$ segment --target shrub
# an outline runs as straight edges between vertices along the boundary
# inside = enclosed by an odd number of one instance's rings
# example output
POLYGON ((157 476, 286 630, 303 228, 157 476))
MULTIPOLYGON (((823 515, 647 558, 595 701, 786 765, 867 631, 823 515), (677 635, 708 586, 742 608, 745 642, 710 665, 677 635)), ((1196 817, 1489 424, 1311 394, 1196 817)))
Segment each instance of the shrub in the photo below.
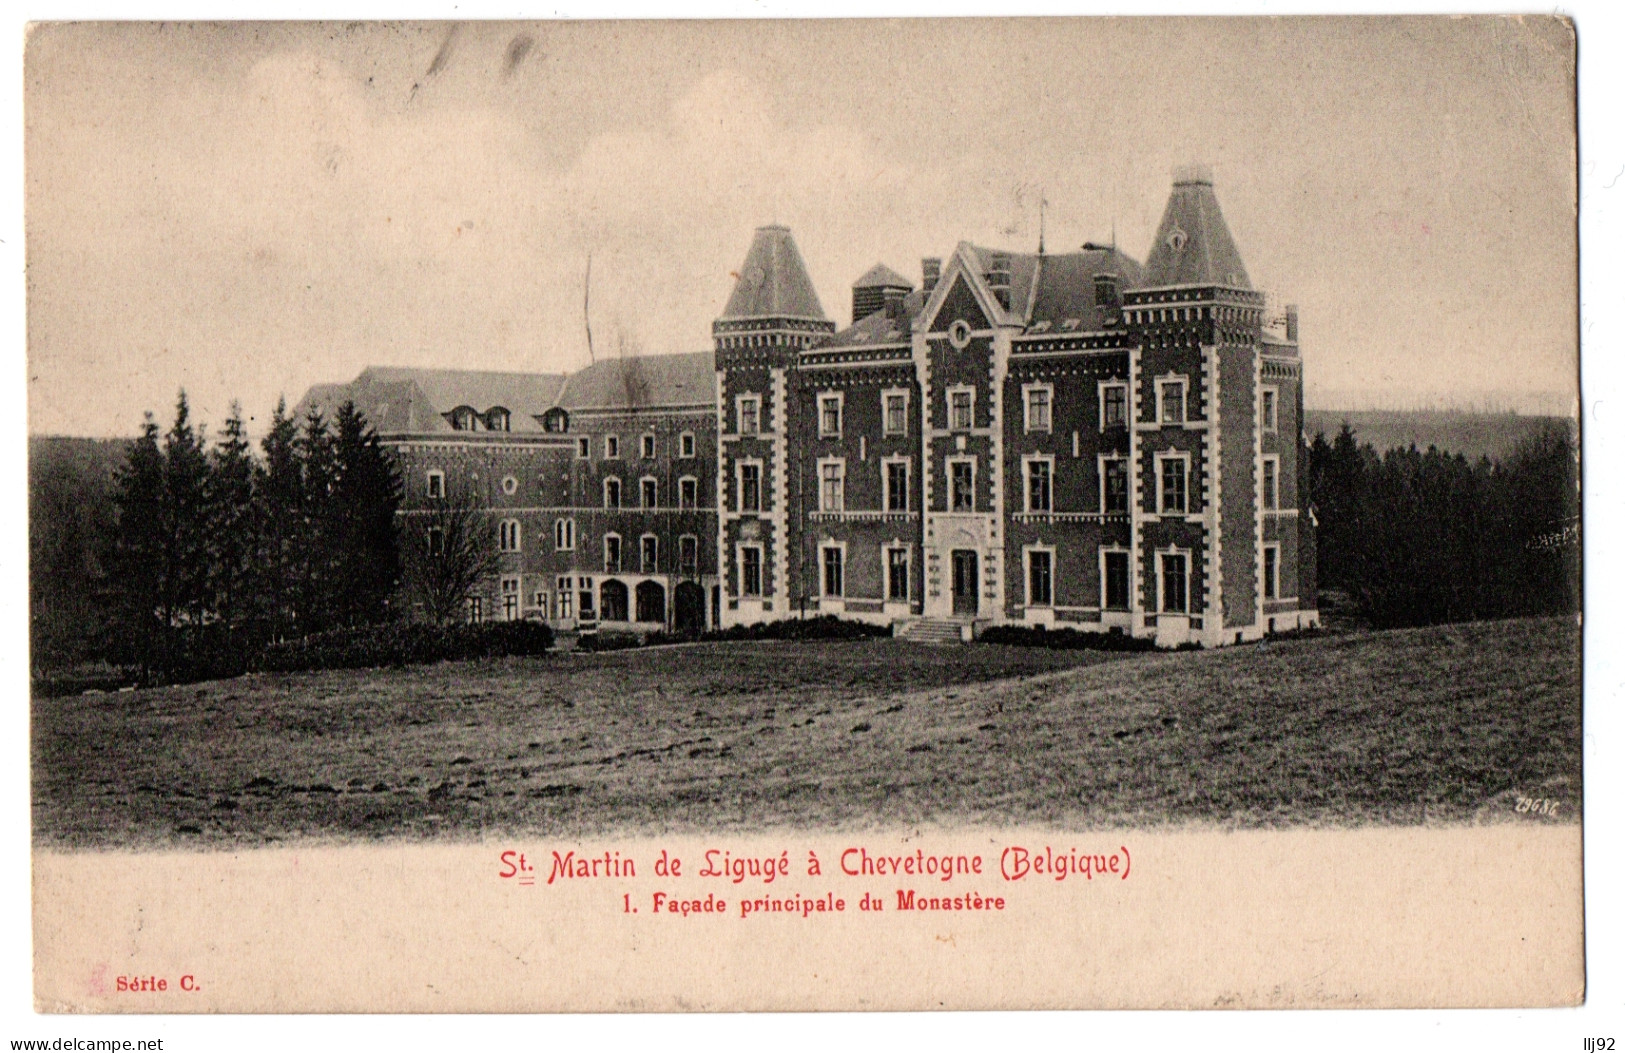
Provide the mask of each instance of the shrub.
POLYGON ((263 651, 255 668, 276 672, 410 665, 449 660, 542 654, 553 645, 553 632, 547 625, 533 620, 452 625, 401 622, 375 626, 334 630, 291 641, 269 644, 263 651))
POLYGON ((576 650, 586 652, 613 651, 634 648, 644 645, 644 639, 634 632, 619 630, 600 630, 593 632, 583 633, 577 639, 576 650))
POLYGON ((1033 627, 1004 625, 990 627, 982 631, 977 638, 981 643, 1069 650, 1073 649, 1130 652, 1150 651, 1155 649, 1155 642, 1150 639, 1138 639, 1121 632, 1081 632, 1072 628, 1042 629, 1033 627))
POLYGON ((839 618, 833 615, 823 615, 814 618, 792 619, 757 623, 745 626, 735 626, 703 633, 701 639, 721 641, 762 640, 855 640, 890 637, 892 633, 890 626, 839 618))

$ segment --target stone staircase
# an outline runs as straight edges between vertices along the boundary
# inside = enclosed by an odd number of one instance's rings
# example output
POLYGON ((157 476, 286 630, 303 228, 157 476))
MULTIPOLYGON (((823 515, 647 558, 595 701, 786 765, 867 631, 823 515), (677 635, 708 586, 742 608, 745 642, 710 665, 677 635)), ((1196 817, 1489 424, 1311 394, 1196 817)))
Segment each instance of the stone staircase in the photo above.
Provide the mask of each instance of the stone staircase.
POLYGON ((899 638, 918 643, 938 645, 959 644, 963 642, 961 632, 963 626, 961 622, 945 619, 922 618, 908 623, 901 627, 896 634, 899 638))

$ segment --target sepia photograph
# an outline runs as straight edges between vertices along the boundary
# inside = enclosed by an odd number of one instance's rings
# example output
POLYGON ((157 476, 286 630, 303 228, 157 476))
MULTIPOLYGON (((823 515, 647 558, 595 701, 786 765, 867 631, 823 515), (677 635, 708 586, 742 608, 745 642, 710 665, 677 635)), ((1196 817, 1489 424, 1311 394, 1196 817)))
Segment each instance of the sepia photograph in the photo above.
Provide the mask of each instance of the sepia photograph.
POLYGON ((35 1009, 55 1013, 1550 1007, 1584 1002, 1581 434, 1575 23, 1561 16, 855 19, 706 21, 33 23, 23 58, 27 345, 28 764, 35 1009))

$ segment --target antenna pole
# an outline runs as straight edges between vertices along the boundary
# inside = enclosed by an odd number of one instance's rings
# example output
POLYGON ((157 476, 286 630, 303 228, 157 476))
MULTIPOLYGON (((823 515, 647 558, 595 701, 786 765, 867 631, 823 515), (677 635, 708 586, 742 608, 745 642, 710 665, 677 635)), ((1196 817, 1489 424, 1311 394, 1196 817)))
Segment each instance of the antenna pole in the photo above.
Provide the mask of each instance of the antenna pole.
POLYGON ((590 364, 595 364, 595 357, 590 322, 590 293, 591 255, 590 250, 587 257, 584 285, 584 320, 590 364))

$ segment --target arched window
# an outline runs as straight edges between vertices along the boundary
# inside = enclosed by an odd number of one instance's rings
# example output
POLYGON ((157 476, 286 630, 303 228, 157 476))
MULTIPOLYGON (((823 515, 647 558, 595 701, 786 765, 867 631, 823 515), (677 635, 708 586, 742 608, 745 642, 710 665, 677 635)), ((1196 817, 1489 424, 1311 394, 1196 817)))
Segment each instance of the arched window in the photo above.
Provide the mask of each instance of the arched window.
POLYGON ((510 412, 504 407, 494 407, 489 410, 485 417, 488 429, 492 431, 506 432, 510 430, 510 412))
POLYGON ((516 552, 520 550, 520 522, 516 519, 508 519, 501 522, 499 528, 499 548, 505 552, 516 552))
POLYGON ((621 504, 621 480, 617 477, 609 477, 604 480, 604 508, 609 509, 618 509, 621 504))
POLYGON ((575 547, 575 532, 576 525, 574 519, 560 519, 555 522, 555 546, 558 551, 573 551, 575 547))

